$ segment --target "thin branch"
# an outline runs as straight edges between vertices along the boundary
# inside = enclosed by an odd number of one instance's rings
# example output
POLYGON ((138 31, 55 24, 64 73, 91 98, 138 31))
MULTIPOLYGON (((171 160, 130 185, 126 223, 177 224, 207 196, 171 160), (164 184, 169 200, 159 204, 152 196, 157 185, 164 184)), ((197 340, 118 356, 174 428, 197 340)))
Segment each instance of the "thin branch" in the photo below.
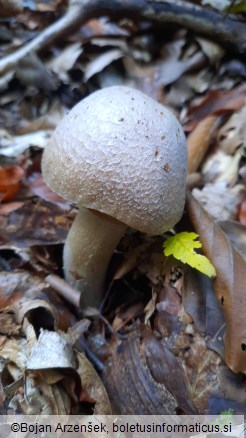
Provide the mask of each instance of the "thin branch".
POLYGON ((23 57, 33 51, 39 51, 63 36, 64 34, 75 30, 92 18, 96 18, 100 16, 107 16, 114 20, 125 18, 129 18, 136 21, 141 20, 146 20, 161 24, 175 24, 189 29, 200 35, 203 35, 218 42, 224 47, 231 49, 241 54, 245 53, 246 47, 246 24, 228 16, 224 16, 219 12, 203 8, 197 5, 181 0, 74 0, 70 0, 68 9, 64 16, 48 27, 29 43, 4 58, 0 62, 0 75, 14 68, 23 57))
POLYGON ((69 302, 76 307, 79 307, 80 303, 80 292, 72 287, 71 285, 64 280, 58 276, 54 274, 50 274, 52 275, 48 275, 45 279, 46 282, 64 298, 69 302))

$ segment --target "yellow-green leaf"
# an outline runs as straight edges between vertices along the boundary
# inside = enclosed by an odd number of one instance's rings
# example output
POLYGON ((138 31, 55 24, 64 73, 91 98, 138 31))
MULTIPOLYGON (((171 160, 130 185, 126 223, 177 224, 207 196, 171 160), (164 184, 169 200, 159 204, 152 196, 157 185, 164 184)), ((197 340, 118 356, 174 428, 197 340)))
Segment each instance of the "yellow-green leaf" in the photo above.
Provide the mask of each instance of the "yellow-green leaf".
POLYGON ((164 249, 164 255, 169 256, 171 255, 182 262, 187 264, 205 274, 210 277, 215 277, 216 273, 215 268, 206 256, 199 254, 194 251, 195 248, 200 248, 201 244, 197 238, 199 237, 198 234, 191 232, 182 232, 170 237, 165 241, 163 245, 164 249))

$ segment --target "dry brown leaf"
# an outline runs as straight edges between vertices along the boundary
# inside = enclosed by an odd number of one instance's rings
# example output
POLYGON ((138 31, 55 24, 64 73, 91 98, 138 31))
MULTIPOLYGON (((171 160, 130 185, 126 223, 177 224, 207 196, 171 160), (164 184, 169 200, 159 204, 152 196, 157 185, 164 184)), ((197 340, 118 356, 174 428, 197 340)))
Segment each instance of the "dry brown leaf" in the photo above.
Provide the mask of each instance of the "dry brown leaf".
POLYGON ((218 355, 213 351, 209 349, 206 345, 205 339, 196 332, 192 337, 185 335, 179 337, 176 341, 177 346, 183 354, 182 363, 189 385, 190 396, 191 396, 194 403, 200 414, 205 414, 207 410, 208 401, 212 394, 216 394, 218 391, 218 385, 216 373, 216 366, 222 361, 218 355))
POLYGON ((246 260, 246 224, 241 224, 237 221, 219 221, 218 223, 229 239, 232 243, 232 244, 243 256, 246 260))
POLYGON ((246 225, 246 200, 245 200, 241 203, 239 211, 239 219, 241 224, 246 225))
POLYGON ((182 297, 185 310, 191 315, 196 329, 202 336, 206 337, 206 342, 211 341, 209 348, 211 348, 223 357, 224 355, 224 346, 221 337, 225 329, 225 324, 222 310, 214 293, 213 280, 194 269, 188 266, 185 271, 185 279, 182 297))
POLYGON ((202 161, 211 143, 212 138, 214 133, 214 129, 216 125, 217 117, 215 116, 209 116, 204 119, 198 123, 194 130, 190 133, 187 140, 188 148, 188 169, 189 173, 196 172, 202 161))
POLYGON ((27 200, 23 206, 11 212, 8 216, 6 225, 4 229, 0 229, 0 236, 5 242, 9 242, 17 247, 22 248, 31 247, 35 245, 50 245, 64 242, 71 224, 71 220, 64 215, 64 210, 55 205, 38 198, 37 202, 27 200))
POLYGON ((121 330, 127 323, 133 319, 135 319, 139 316, 143 314, 144 308, 144 304, 141 302, 137 303, 135 303, 129 306, 125 309, 124 308, 119 310, 112 323, 112 329, 115 331, 121 330))
POLYGON ((16 165, 14 166, 4 168, 0 168, 0 200, 3 201, 9 201, 13 199, 20 189, 20 182, 24 176, 25 172, 24 171, 20 166, 16 165))
MULTIPOLYGON (((111 415, 112 411, 109 399, 105 388, 100 378, 91 364, 84 354, 80 352, 77 354, 78 366, 77 371, 81 378, 83 391, 84 389, 88 395, 95 403, 94 411, 94 415, 111 415)), ((83 396, 82 392, 81 394, 82 398, 83 396)))
POLYGON ((225 338, 225 360, 228 366, 236 373, 241 372, 246 374, 246 327, 245 320, 246 298, 245 290, 246 280, 246 262, 242 256, 231 244, 218 224, 214 223, 211 218, 192 195, 188 194, 187 199, 187 208, 190 219, 196 231, 199 235, 205 255, 209 258, 215 267, 217 274, 215 281, 215 289, 217 297, 223 309, 227 327, 225 338))
POLYGON ((66 210, 70 208, 71 204, 63 198, 58 195, 51 190, 44 181, 42 174, 38 172, 33 172, 35 173, 32 173, 28 180, 29 187, 32 192, 32 193, 49 202, 53 203, 66 210))
POLYGON ((9 215, 10 213, 19 208, 23 206, 25 204, 22 202, 12 201, 14 202, 3 203, 5 204, 0 205, 0 216, 4 216, 5 217, 9 215))
POLYGON ((3 309, 11 304, 16 302, 19 307, 20 303, 27 300, 27 298, 32 298, 36 296, 44 289, 46 285, 38 276, 34 276, 27 272, 23 270, 17 270, 10 272, 6 272, 2 271, 0 274, 0 309, 3 309))
POLYGON ((190 128, 195 126, 201 120, 208 116, 221 114, 232 111, 239 110, 242 108, 245 103, 246 85, 243 84, 231 90, 215 90, 209 91, 202 101, 198 105, 190 106, 188 112, 188 116, 190 116, 190 120, 186 126, 190 128))
POLYGON ((127 415, 136 414, 134 415, 174 414, 178 405, 185 413, 193 413, 196 411, 189 396, 187 385, 187 381, 178 361, 172 353, 162 346, 160 341, 155 338, 150 329, 142 326, 135 332, 130 334, 126 341, 122 341, 118 348, 113 350, 111 356, 108 360, 103 374, 103 378, 111 400, 117 413, 127 415))

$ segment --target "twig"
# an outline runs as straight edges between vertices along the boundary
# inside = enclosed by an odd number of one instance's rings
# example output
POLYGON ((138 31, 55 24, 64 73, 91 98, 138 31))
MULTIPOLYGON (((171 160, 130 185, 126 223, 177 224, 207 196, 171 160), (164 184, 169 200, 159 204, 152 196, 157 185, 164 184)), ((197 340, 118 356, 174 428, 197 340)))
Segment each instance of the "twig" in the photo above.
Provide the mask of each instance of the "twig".
POLYGON ((58 276, 53 274, 49 275, 45 278, 46 283, 48 283, 53 288, 64 298, 69 302, 76 307, 80 307, 80 292, 71 286, 64 280, 58 276))
POLYGON ((37 52, 44 48, 48 45, 52 43, 65 33, 68 32, 74 28, 78 27, 85 22, 83 19, 83 5, 86 5, 86 1, 72 0, 69 2, 69 6, 65 15, 61 18, 49 26, 36 37, 25 45, 17 50, 11 54, 3 58, 0 62, 0 74, 2 74, 16 66, 21 59, 33 51, 37 52))
POLYGON ((103 16, 107 16, 113 19, 129 18, 135 20, 146 20, 161 24, 175 24, 189 29, 216 41, 225 47, 243 54, 246 49, 246 24, 215 11, 203 8, 197 5, 181 0, 76 0, 70 0, 68 9, 64 16, 48 27, 35 38, 24 46, 4 58, 0 62, 0 75, 14 68, 23 57, 33 51, 39 51, 59 39, 62 35, 78 28, 92 18, 103 16))

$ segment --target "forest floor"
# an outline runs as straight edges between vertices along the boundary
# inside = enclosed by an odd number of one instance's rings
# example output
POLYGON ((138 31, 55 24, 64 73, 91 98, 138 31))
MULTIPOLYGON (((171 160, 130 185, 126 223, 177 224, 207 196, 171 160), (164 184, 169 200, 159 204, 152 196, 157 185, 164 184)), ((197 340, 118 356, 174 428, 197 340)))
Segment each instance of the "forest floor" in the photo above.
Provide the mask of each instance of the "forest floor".
MULTIPOLYGON (((68 7, 66 0, 12 1, 0 11, 0 329, 1 382, 0 399, 1 413, 12 412, 56 414, 86 413, 107 414, 114 412, 125 414, 219 414, 224 412, 246 414, 246 143, 246 63, 243 51, 246 32, 245 11, 240 9, 240 2, 225 2, 224 10, 216 10, 199 2, 109 1, 106 10, 96 1, 83 1, 84 9, 73 0, 68 7), (179 120, 187 137, 188 154, 187 201, 182 219, 173 230, 160 236, 152 237, 131 229, 126 232, 113 255, 108 272, 104 298, 99 309, 92 307, 80 310, 78 292, 63 279, 62 249, 68 232, 77 212, 77 206, 55 194, 46 185, 41 174, 41 162, 43 151, 55 127, 75 104, 96 90, 113 85, 123 85, 137 89, 168 107, 179 120), (203 272, 171 256, 164 256, 163 245, 167 238, 182 233, 196 232, 202 245, 201 250, 216 270, 216 278, 211 278, 203 272), (171 11, 162 11, 167 6, 171 11)), ((194 256, 194 241, 188 239, 188 252, 194 256)))

